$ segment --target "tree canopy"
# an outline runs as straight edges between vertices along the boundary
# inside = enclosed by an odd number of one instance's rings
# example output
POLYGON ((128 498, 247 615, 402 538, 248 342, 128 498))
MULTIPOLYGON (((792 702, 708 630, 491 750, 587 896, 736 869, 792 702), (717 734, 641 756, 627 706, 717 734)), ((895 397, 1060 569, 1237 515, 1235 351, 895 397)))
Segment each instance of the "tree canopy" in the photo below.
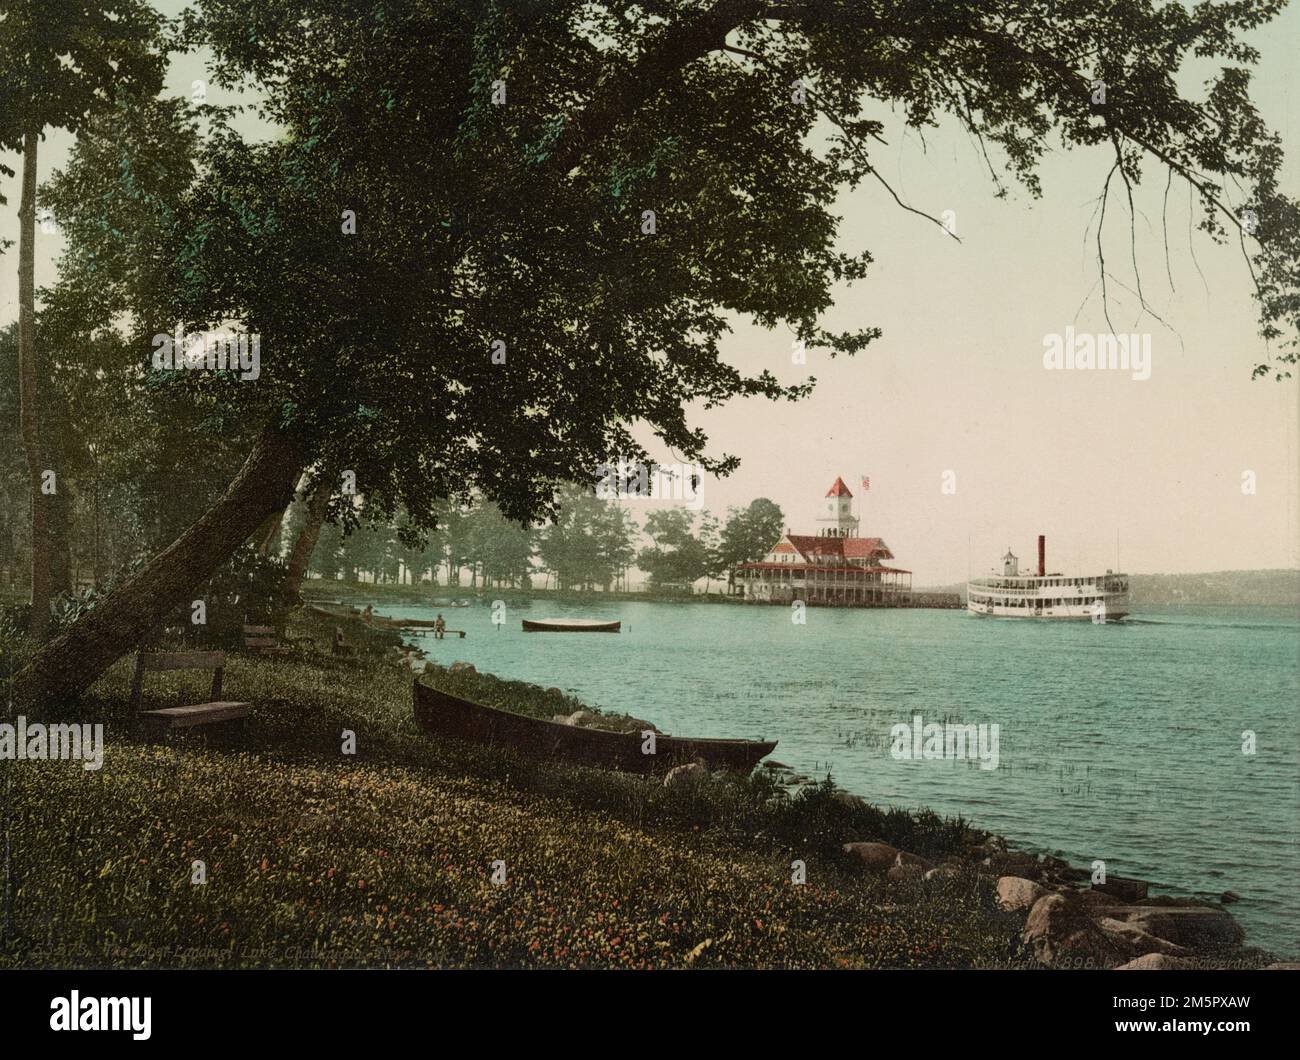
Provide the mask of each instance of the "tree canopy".
MULTIPOLYGON (((69 241, 51 311, 66 306, 86 332, 111 325, 123 330, 143 385, 179 392, 241 439, 249 460, 223 497, 169 552, 166 564, 199 581, 286 500, 300 474, 351 473, 376 514, 408 513, 412 533, 436 524, 440 504, 479 493, 517 522, 552 514, 561 483, 592 484, 612 456, 649 461, 636 432, 645 429, 679 457, 724 475, 737 463, 688 421, 688 411, 749 394, 795 400, 809 390, 726 362, 719 343, 737 318, 790 330, 810 348, 852 355, 878 336, 874 326, 837 334, 821 323, 837 285, 863 280, 872 259, 867 249, 840 250, 836 195, 867 180, 911 211, 872 160, 885 129, 872 110, 883 102, 920 130, 950 115, 982 146, 996 180, 1040 195, 1037 164, 1053 146, 1103 149, 1114 159, 1102 195, 1130 189, 1157 168, 1192 187, 1211 238, 1239 238, 1258 288, 1261 331, 1273 348, 1261 370, 1284 374, 1297 357, 1300 212, 1279 189, 1280 147, 1249 98, 1249 66, 1258 58, 1242 37, 1279 13, 1283 0, 1164 5, 1142 0, 956 0, 928 5, 896 0, 562 0, 500 4, 479 0, 198 0, 178 25, 175 47, 211 47, 219 83, 252 85, 279 135, 263 143, 241 137, 227 110, 134 98, 84 124, 70 165, 49 188, 69 241), (152 344, 180 324, 191 333, 224 324, 260 338, 260 375, 153 370, 152 344), (1182 97, 1177 76, 1191 58, 1220 63, 1201 100, 1182 97)), ((37 660, 31 681, 79 648, 88 675, 148 619, 142 600, 170 607, 186 579, 166 573, 159 560, 91 628, 98 652, 74 635, 37 660)))

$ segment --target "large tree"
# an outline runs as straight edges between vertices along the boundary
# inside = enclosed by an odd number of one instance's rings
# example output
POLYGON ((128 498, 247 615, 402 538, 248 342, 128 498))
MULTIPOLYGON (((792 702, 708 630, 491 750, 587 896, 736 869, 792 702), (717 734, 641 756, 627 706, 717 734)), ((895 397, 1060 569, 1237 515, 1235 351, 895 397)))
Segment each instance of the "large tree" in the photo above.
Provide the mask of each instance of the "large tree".
POLYGON ((698 579, 711 575, 715 567, 710 538, 717 524, 706 512, 703 520, 686 508, 669 508, 652 511, 646 521, 645 530, 652 540, 652 545, 641 550, 637 558, 637 565, 649 574, 652 586, 659 587, 668 585, 689 587, 698 579))
POLYGON ((56 582, 67 583, 66 558, 54 559, 56 548, 67 554, 68 498, 59 478, 65 470, 56 459, 44 413, 36 339, 35 288, 35 250, 38 147, 47 127, 78 131, 123 93, 157 94, 161 87, 164 62, 160 47, 162 19, 142 0, 6 0, 0 15, 0 150, 22 151, 18 280, 19 312, 19 380, 22 435, 28 470, 31 513, 31 616, 28 633, 34 643, 45 637, 52 590, 56 582))
POLYGON ((726 522, 720 533, 717 549, 718 568, 727 574, 729 586, 734 584, 734 570, 742 564, 760 560, 780 538, 785 527, 784 516, 780 507, 768 498, 758 498, 744 508, 729 508, 726 522))
POLYGON ((538 555, 543 568, 554 576, 556 590, 589 590, 599 586, 608 590, 634 557, 633 536, 635 528, 629 513, 618 504, 597 496, 593 489, 571 486, 559 491, 558 509, 552 522, 537 535, 538 555))
MULTIPOLYGON (((74 693, 92 680, 287 500, 302 469, 316 463, 353 471, 369 506, 432 521, 438 500, 482 492, 514 520, 550 513, 557 482, 593 482, 612 455, 648 459, 631 432, 640 423, 682 457, 724 475, 736 461, 713 453, 685 410, 745 394, 797 399, 807 386, 783 387, 766 372, 749 376, 718 356, 731 315, 790 329, 811 348, 855 353, 877 332, 830 333, 819 323, 838 283, 862 279, 871 256, 837 252, 836 194, 866 179, 890 189, 871 155, 885 128, 867 112, 882 100, 919 128, 949 112, 1034 195, 1036 162, 1053 143, 1108 151, 1115 161, 1107 191, 1142 180, 1146 158, 1192 186, 1211 235, 1239 229, 1239 206, 1257 219, 1246 251, 1257 276, 1263 326, 1281 369, 1295 360, 1298 212, 1276 187, 1281 154, 1245 91, 1255 54, 1240 37, 1278 13, 1280 0, 1184 6, 1136 0, 996 0, 924 4, 893 0, 659 0, 631 5, 578 0, 503 4, 440 0, 409 6, 378 0, 199 0, 188 40, 214 49, 219 77, 251 79, 283 136, 248 144, 218 119, 204 142, 195 178, 161 208, 148 260, 171 263, 166 283, 122 283, 118 319, 130 320, 143 360, 151 333, 230 320, 261 338, 263 362, 256 382, 225 373, 175 373, 177 384, 259 431, 245 465, 210 511, 100 607, 43 649, 16 681, 19 694, 74 693), (1202 102, 1182 99, 1174 77, 1189 54, 1223 61, 1202 102), (1108 84, 1104 105, 1094 104, 1095 80, 1108 84)), ((94 261, 109 260, 134 238, 103 218, 130 189, 132 141, 119 143, 127 165, 80 180, 115 178, 121 187, 70 204, 94 261)), ((98 135, 121 140, 112 121, 98 135)))

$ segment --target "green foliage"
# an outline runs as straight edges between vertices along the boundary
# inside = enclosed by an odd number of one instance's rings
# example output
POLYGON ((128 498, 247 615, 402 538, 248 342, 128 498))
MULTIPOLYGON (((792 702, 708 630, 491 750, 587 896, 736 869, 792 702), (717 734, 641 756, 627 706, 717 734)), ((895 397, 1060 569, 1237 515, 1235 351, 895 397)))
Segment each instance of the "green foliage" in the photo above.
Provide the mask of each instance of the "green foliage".
POLYGON ((246 545, 237 551, 196 594, 194 599, 204 601, 206 624, 193 624, 191 605, 182 606, 172 615, 161 634, 186 646, 232 649, 243 647, 243 624, 283 626, 286 617, 281 593, 287 565, 279 558, 261 554, 256 549, 246 545))
POLYGON ((616 503, 596 496, 592 489, 575 486, 561 490, 557 500, 558 510, 552 523, 538 534, 538 554, 542 567, 553 574, 556 588, 563 589, 609 588, 634 559, 633 540, 635 525, 629 512, 616 503))
POLYGON ((784 516, 779 506, 766 498, 757 498, 747 508, 729 508, 727 521, 721 531, 717 550, 720 569, 728 574, 729 581, 736 567, 744 563, 759 561, 782 536, 785 528, 784 516))
MULTIPOLYGON (((410 674, 375 655, 344 663, 328 654, 328 620, 304 617, 294 627, 317 641, 298 659, 232 658, 225 677, 228 693, 256 704, 249 742, 196 734, 165 748, 132 743, 126 698, 131 664, 123 660, 89 695, 87 704, 106 720, 111 742, 99 773, 56 762, 10 762, 12 864, 19 880, 10 934, 0 945, 0 964, 32 967, 109 966, 850 967, 964 967, 1022 958, 1018 918, 998 910, 990 884, 968 873, 922 888, 899 887, 844 871, 837 844, 847 838, 915 838, 920 849, 949 853, 960 832, 923 819, 909 831, 897 814, 853 816, 833 801, 829 783, 791 797, 768 776, 720 777, 706 784, 666 788, 656 779, 545 764, 491 749, 428 738, 412 722, 410 674), (358 757, 339 762, 339 731, 357 732, 358 757), (808 885, 790 884, 790 861, 797 857, 808 864, 808 885), (490 863, 499 857, 507 864, 507 886, 489 885, 490 863), (194 860, 205 861, 208 883, 191 884, 194 860)), ((455 689, 553 710, 554 694, 470 674, 439 671, 426 678, 455 689)), ((187 675, 162 673, 145 686, 145 707, 175 703, 187 675)), ((396 640, 349 623, 349 639, 396 640)))
POLYGON ((31 127, 40 132, 50 126, 78 131, 93 111, 107 107, 121 90, 129 88, 148 98, 162 89, 162 18, 145 0, 99 0, 94 4, 78 0, 6 0, 0 26, 0 149, 21 150, 23 134, 31 127))
POLYGON ((670 508, 653 511, 648 515, 645 529, 653 541, 652 547, 642 549, 637 558, 638 566, 649 573, 652 586, 658 590, 666 585, 689 587, 697 580, 716 572, 716 554, 713 549, 714 526, 707 517, 701 521, 695 512, 682 508, 670 508), (696 532, 697 520, 702 524, 696 532))

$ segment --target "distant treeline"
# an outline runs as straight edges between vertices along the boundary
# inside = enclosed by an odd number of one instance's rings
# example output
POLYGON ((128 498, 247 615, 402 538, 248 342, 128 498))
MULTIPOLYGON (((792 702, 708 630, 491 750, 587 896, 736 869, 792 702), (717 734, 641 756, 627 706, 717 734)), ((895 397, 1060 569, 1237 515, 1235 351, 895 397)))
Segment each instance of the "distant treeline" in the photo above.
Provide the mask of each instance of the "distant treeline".
POLYGON ((1153 603, 1248 604, 1278 606, 1300 606, 1300 570, 1274 570, 1228 571, 1188 574, 1136 574, 1131 576, 1131 599, 1134 604, 1153 603))

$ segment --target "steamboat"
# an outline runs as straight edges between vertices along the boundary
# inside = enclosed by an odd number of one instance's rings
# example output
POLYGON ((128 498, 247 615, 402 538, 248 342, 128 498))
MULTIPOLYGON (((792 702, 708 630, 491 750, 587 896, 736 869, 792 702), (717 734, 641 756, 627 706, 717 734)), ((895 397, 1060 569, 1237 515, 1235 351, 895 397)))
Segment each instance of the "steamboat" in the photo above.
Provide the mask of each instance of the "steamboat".
POLYGON ((1112 572, 1087 576, 1070 576, 1046 571, 1045 535, 1038 536, 1038 565, 1036 574, 1020 574, 1018 558, 1009 549, 1004 557, 1002 574, 969 581, 967 589, 967 610, 977 615, 998 617, 1089 620, 1099 623, 1120 621, 1129 613, 1129 580, 1127 575, 1112 572))

